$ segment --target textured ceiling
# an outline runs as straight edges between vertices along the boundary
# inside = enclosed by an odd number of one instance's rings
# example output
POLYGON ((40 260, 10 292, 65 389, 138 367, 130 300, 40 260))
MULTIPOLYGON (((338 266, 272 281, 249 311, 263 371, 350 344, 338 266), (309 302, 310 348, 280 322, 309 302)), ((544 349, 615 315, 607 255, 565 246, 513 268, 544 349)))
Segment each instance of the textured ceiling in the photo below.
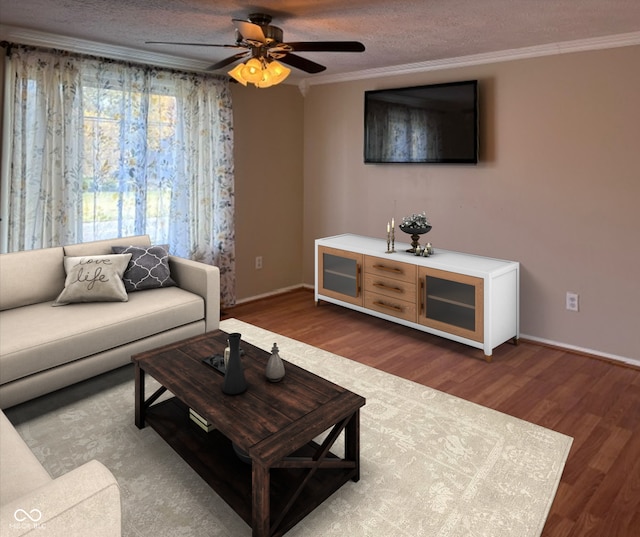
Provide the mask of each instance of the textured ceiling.
POLYGON ((156 45, 147 45, 144 41, 153 40, 232 44, 235 38, 232 18, 246 18, 249 13, 262 12, 273 15, 272 24, 283 28, 285 41, 356 40, 366 44, 365 53, 299 53, 305 57, 325 65, 329 75, 413 64, 536 46, 640 32, 640 0, 310 0, 285 0, 250 3, 226 0, 0 0, 0 38, 15 37, 17 29, 78 39, 192 60, 200 60, 212 64, 236 51, 221 48, 156 45))

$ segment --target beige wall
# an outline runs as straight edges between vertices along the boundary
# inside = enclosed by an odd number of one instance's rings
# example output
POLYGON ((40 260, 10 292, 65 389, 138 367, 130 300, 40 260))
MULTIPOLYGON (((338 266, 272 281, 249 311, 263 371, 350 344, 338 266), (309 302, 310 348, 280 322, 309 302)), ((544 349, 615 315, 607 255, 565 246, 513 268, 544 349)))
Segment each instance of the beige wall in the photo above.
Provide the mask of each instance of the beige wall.
POLYGON ((232 84, 234 116, 235 190, 236 216, 236 289, 238 301, 294 286, 299 286, 302 280, 302 263, 303 143, 303 98, 297 86, 281 85, 264 90, 232 84), (255 270, 255 256, 263 256, 263 269, 255 270))
POLYGON ((520 261, 521 265, 521 330, 524 335, 607 354, 640 360, 640 160, 640 68, 640 46, 610 49, 360 81, 312 86, 304 102, 304 283, 313 284, 313 239, 347 232, 384 237, 388 220, 426 209, 434 228, 427 237, 437 247, 520 261), (481 100, 481 164, 474 166, 446 165, 363 165, 363 94, 364 90, 462 80, 479 79, 481 100), (565 311, 565 293, 569 290, 580 294, 580 312, 565 311))

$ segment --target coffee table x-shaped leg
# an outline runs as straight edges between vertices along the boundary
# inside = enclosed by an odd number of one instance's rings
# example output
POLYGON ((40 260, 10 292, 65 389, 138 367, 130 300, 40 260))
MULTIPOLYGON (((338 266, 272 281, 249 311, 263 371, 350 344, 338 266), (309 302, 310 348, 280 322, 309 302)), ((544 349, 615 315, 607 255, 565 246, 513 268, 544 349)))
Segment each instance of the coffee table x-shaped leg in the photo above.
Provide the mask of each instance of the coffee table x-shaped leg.
MULTIPOLYGON (((254 537, 272 536, 281 535, 280 525, 294 506, 306 487, 313 479, 317 472, 324 470, 352 470, 351 480, 355 482, 359 481, 359 408, 354 413, 342 419, 332 429, 321 444, 317 446, 314 453, 309 456, 289 455, 273 463, 269 467, 254 460, 252 464, 253 496, 252 500, 253 516, 252 528, 254 537), (308 470, 298 484, 292 488, 289 498, 279 514, 272 521, 270 515, 270 470, 275 469, 289 469, 291 468, 304 469, 308 470), (345 434, 345 454, 343 460, 331 454, 330 450, 344 430, 345 434)), ((335 484, 336 491, 341 485, 343 481, 335 484)))

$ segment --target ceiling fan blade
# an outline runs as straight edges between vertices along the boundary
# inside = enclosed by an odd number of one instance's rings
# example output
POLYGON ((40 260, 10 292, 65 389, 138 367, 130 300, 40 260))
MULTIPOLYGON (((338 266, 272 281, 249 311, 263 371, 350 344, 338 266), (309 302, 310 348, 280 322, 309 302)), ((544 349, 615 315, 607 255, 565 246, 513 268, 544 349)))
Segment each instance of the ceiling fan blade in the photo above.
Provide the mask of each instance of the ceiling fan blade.
POLYGON ((321 41, 317 42, 299 42, 285 43, 289 46, 296 52, 361 52, 365 51, 365 47, 362 43, 355 41, 328 41, 324 42, 321 41))
POLYGON ((219 44, 194 43, 190 42, 178 42, 156 41, 145 41, 146 44, 158 44, 181 45, 194 46, 213 47, 236 48, 245 48, 239 45, 219 44))
POLYGON ((231 21, 235 24, 238 31, 245 40, 255 41, 262 43, 266 43, 267 39, 261 26, 244 20, 234 19, 231 21))
POLYGON ((249 50, 241 52, 220 61, 210 66, 207 70, 212 71, 220 69, 240 59, 249 54, 249 50))
POLYGON ((327 68, 322 65, 302 57, 289 53, 278 59, 280 62, 284 63, 296 68, 312 74, 318 73, 323 71, 327 68))

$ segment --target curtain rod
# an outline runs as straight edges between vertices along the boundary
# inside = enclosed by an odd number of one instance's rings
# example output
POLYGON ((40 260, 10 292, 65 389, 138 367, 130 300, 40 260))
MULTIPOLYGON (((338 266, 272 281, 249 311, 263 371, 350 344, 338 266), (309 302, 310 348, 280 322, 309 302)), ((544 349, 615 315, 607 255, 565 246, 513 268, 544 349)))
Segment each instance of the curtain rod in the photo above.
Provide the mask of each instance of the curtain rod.
POLYGON ((0 41, 0 46, 6 47, 6 56, 10 57, 13 49, 18 47, 30 50, 38 50, 55 53, 66 56, 74 56, 78 58, 83 58, 94 59, 100 61, 116 63, 137 67, 151 71, 155 70, 160 71, 191 76, 197 75, 214 78, 224 81, 229 79, 221 75, 207 72, 184 70, 166 67, 156 66, 152 64, 122 60, 107 57, 55 48, 32 45, 27 45, 19 43, 13 43, 6 41, 0 41))
POLYGON ((15 46, 11 43, 6 41, 0 41, 0 46, 6 49, 5 54, 6 56, 10 56, 12 47, 15 46))

